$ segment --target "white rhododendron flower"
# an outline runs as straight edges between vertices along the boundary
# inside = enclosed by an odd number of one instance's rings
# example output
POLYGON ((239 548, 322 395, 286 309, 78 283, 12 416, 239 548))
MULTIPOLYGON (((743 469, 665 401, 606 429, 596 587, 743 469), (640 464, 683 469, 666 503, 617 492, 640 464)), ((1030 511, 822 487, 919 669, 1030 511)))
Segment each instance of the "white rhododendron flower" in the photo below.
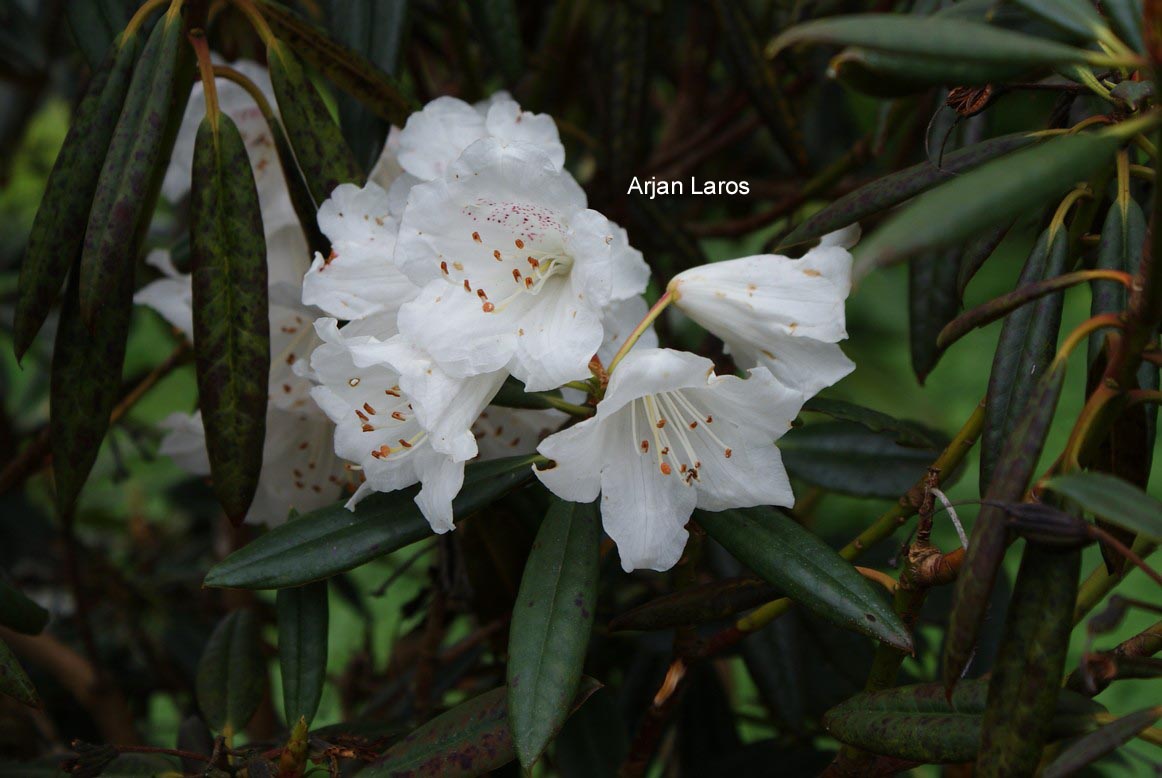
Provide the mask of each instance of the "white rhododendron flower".
POLYGON ((666 570, 678 561, 688 536, 684 527, 695 508, 713 511, 760 505, 791 506, 794 498, 775 441, 786 433, 803 403, 800 395, 777 382, 765 367, 754 368, 747 379, 715 375, 712 361, 692 354, 666 349, 632 349, 614 371, 594 417, 548 437, 537 450, 555 463, 535 474, 557 497, 574 502, 592 502, 600 493, 603 528, 617 544, 624 569, 666 570))
POLYGON ((503 145, 491 139, 473 143, 449 169, 445 178, 412 187, 403 215, 395 255, 396 265, 423 290, 399 311, 400 333, 426 352, 452 377, 466 377, 505 369, 523 382, 530 391, 548 390, 589 375, 588 363, 603 341, 603 310, 612 303, 643 293, 647 274, 641 255, 627 245, 620 228, 587 207, 584 193, 569 174, 558 170, 552 160, 536 147, 519 144, 503 145))
MULTIPOLYGON (((311 355, 311 370, 319 384, 312 389, 312 396, 335 424, 335 451, 343 458, 358 463, 365 480, 347 504, 352 508, 372 491, 389 492, 419 483, 423 485, 415 500, 435 532, 441 533, 453 529, 452 500, 463 484, 464 461, 477 453, 473 439, 470 452, 461 449, 459 458, 437 450, 432 437, 418 419, 411 398, 400 385, 400 373, 383 363, 356 365, 351 344, 368 338, 367 331, 382 331, 382 323, 372 319, 350 324, 340 330, 335 319, 321 318, 315 324, 323 344, 311 355)), ((496 390, 481 399, 458 394, 450 402, 457 411, 475 419, 496 390)))
POLYGON ((764 366, 780 381, 806 399, 850 373, 855 367, 836 344, 847 337, 844 306, 851 287, 852 257, 848 250, 859 234, 849 229, 825 237, 821 243, 798 260, 778 255, 762 255, 709 264, 690 269, 673 278, 668 287, 677 308, 725 342, 739 367, 764 366))

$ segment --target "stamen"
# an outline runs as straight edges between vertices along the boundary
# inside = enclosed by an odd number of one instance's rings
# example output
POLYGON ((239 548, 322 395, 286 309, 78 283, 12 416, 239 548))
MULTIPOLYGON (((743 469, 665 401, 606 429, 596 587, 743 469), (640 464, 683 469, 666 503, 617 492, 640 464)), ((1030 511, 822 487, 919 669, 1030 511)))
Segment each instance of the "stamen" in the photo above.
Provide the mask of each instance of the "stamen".
POLYGON ((391 413, 391 417, 396 420, 402 422, 407 420, 400 411, 394 411, 391 413))

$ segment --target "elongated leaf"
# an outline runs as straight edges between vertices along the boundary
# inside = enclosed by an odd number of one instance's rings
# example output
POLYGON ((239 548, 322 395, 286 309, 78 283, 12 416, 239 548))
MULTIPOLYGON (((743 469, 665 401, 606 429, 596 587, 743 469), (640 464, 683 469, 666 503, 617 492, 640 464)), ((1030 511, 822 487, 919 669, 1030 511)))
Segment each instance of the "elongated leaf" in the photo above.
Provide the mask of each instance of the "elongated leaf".
MULTIPOLYGON (((988 680, 966 680, 959 685, 949 701, 942 686, 934 683, 899 687, 883 691, 859 694, 830 710, 823 719, 823 727, 839 740, 871 752, 926 763, 954 763, 972 760, 980 747, 981 725, 987 694, 988 680)), ((1068 736, 1092 729, 1092 715, 1103 710, 1101 706, 1078 694, 1062 691, 1050 719, 1053 736, 1068 736)))
POLYGON ((391 76, 361 54, 337 42, 322 31, 280 3, 269 0, 261 0, 262 13, 281 40, 340 88, 390 123, 402 127, 410 113, 418 108, 413 97, 391 76))
POLYGON ((50 175, 28 239, 27 249, 20 270, 19 293, 14 321, 14 347, 18 359, 22 358, 45 320, 69 270, 79 256, 85 237, 85 227, 102 167, 130 82, 135 62, 141 47, 139 35, 134 35, 112 50, 92 78, 88 90, 78 106, 71 126, 50 175))
POLYGON ((1057 137, 978 167, 924 194, 892 217, 856 250, 858 262, 865 267, 888 264, 907 258, 921 251, 957 244, 991 227, 1043 206, 1109 163, 1119 144, 1118 138, 1107 134, 1091 133, 1057 137))
POLYGON ((682 589, 650 601, 616 617, 609 624, 610 631, 635 630, 657 630, 724 619, 763 604, 779 596, 779 590, 759 578, 734 578, 682 589))
MULTIPOLYGON (((1114 270, 1134 274, 1137 270, 1146 236, 1146 218, 1140 206, 1131 197, 1120 198, 1111 205, 1101 229, 1101 240, 1098 248, 1096 268, 1114 270)), ((1106 313, 1118 313, 1125 310, 1129 292, 1124 285, 1115 281, 1093 281, 1092 288, 1091 315, 1095 316, 1106 313)), ((1088 361, 1092 364, 1099 352, 1106 336, 1105 332, 1100 331, 1090 336, 1088 361)))
POLYGON ((1162 718, 1162 706, 1154 706, 1137 711, 1115 720, 1080 738, 1062 751, 1045 769, 1041 774, 1043 778, 1062 778, 1074 774, 1132 739, 1140 732, 1162 718))
POLYGON ((1089 0, 1015 0, 1016 4, 1035 16, 1083 40, 1093 40, 1106 25, 1100 14, 1089 0))
POLYGON ((772 59, 789 46, 804 42, 862 46, 873 50, 959 61, 1013 65, 1056 65, 1087 62, 1086 52, 1070 46, 992 26, 955 18, 881 14, 860 14, 826 18, 798 25, 781 34, 768 45, 766 52, 772 59))
POLYGON ((983 776, 1031 775, 1041 758, 1041 751, 1051 732, 1051 720, 1061 690, 1060 683, 1067 653, 1081 558, 1080 548, 1064 551, 1027 543, 1006 619, 1004 632, 990 681, 987 701, 982 723, 981 747, 977 762, 977 774, 983 776))
POLYGON ((190 241, 192 264, 193 324, 199 400, 214 491, 227 516, 237 525, 243 521, 255 494, 261 469, 265 439, 270 359, 269 318, 267 295, 266 246, 258 196, 244 141, 232 119, 224 115, 203 118, 194 144, 190 241))
POLYGON ((885 595, 821 540, 788 518, 772 510, 756 508, 715 513, 698 511, 695 517, 700 526, 734 556, 797 603, 825 619, 843 627, 857 631, 905 651, 911 651, 912 640, 908 631, 890 606, 885 595))
MULTIPOLYGON (((111 46, 130 18, 132 4, 130 0, 70 0, 65 3, 65 16, 74 39, 90 65, 95 68, 105 60, 111 46)), ((108 128, 112 131, 112 123, 108 128)))
POLYGON ((97 328, 99 320, 109 308, 132 305, 124 290, 132 289, 132 278, 139 245, 155 203, 160 180, 182 112, 181 101, 188 97, 186 78, 191 61, 190 48, 182 38, 183 22, 179 4, 174 6, 159 20, 150 35, 135 70, 100 173, 85 234, 79 270, 79 300, 82 319, 91 330, 97 328))
POLYGON ((982 86, 1011 80, 1029 73, 1031 67, 1023 64, 985 63, 929 57, 912 54, 901 54, 849 47, 831 60, 829 70, 833 77, 865 94, 881 97, 895 97, 917 93, 935 86, 982 86))
POLYGON ((309 725, 316 713, 326 679, 329 619, 327 582, 320 581, 300 587, 279 590, 277 596, 279 662, 283 688, 285 721, 291 726, 304 717, 309 725))
MULTIPOLYGON (((293 587, 327 578, 430 536, 432 530, 412 500, 419 488, 413 487, 402 491, 372 495, 362 501, 354 511, 347 510, 341 503, 314 511, 264 534, 211 568, 204 582, 205 586, 259 589, 293 587)), ((500 496, 531 478, 533 464, 545 460, 534 455, 471 464, 466 468, 464 486, 453 503, 454 515, 463 517, 484 507, 500 496)))
POLYGON ((330 197, 335 188, 342 183, 363 183, 364 175, 325 104, 289 45, 276 40, 268 48, 267 54, 272 84, 286 131, 305 179, 316 203, 320 204, 330 197))
MULTIPOLYGON (((1030 399, 1038 382, 1047 369, 1055 354, 1064 296, 1058 293, 1043 298, 1035 304, 1022 307, 1009 314, 1004 321, 992 365, 987 396, 986 417, 981 439, 980 492, 986 494, 1002 448, 1010 438, 1014 429, 1030 408, 1030 399)), ((1039 238, 1022 271, 1017 286, 1022 287, 1059 276, 1064 270, 1068 259, 1068 238, 1064 230, 1058 230, 1051 244, 1047 229, 1039 238)))
POLYGON ((218 624, 206 645, 198 664, 196 683, 196 694, 199 707, 208 724, 214 729, 229 738, 246 726, 261 701, 266 682, 266 670, 260 650, 258 627, 253 613, 248 610, 236 610, 226 615, 218 624))
POLYGON ((895 440, 895 436, 887 432, 873 432, 855 423, 838 421, 812 424, 794 430, 779 442, 785 465, 792 475, 829 490, 848 494, 894 499, 907 492, 940 453, 942 445, 920 448, 901 446, 895 440))
POLYGON ((31 600, 18 589, 0 577, 0 624, 23 634, 32 635, 39 634, 44 628, 48 621, 49 615, 47 611, 39 605, 31 600))
POLYGON ((1162 541, 1162 502, 1148 495, 1140 489, 1113 475, 1095 472, 1075 472, 1055 477, 1045 484, 1047 488, 1076 502, 1088 511, 1117 525, 1133 531, 1153 541, 1162 541))
POLYGON ((940 449, 946 445, 947 441, 942 435, 915 422, 896 418, 887 414, 849 402, 816 396, 807 400, 803 406, 803 411, 822 414, 837 420, 854 422, 873 432, 881 432, 890 433, 898 445, 916 448, 940 449))
POLYGON ((1030 145, 1038 140, 1036 136, 1026 133, 1016 133, 988 140, 948 154, 942 158, 940 167, 926 161, 880 178, 840 198, 807 219, 780 242, 782 247, 798 244, 845 227, 871 215, 884 211, 988 161, 1030 145))
MULTIPOLYGON (((131 306, 111 307, 100 326, 92 333, 81 320, 77 292, 77 277, 75 271, 70 277, 62 309, 53 351, 50 388, 50 421, 52 460, 56 508, 61 515, 67 515, 72 509, 95 462, 120 390, 122 369, 131 315, 131 306)), ((122 282, 128 285, 131 277, 125 276, 122 282)))
POLYGON ((995 582, 1008 542, 1008 519, 1003 504, 1019 501, 1024 493, 1039 458, 1059 400, 1065 374, 1064 364, 1059 364, 1043 376, 1029 402, 1024 416, 1012 431, 998 460, 997 469, 970 535, 969 546, 956 581, 943 659, 942 676, 947 690, 954 688, 973 655, 995 582))
POLYGON ((995 227, 987 230, 969 243, 961 260, 957 281, 957 294, 962 299, 969 283, 987 260, 993 255, 1012 227, 1012 223, 1003 223, 995 227))
MULTIPOLYGON (((447 778, 478 776, 501 767, 514 759, 516 755, 508 720, 508 688, 502 687, 480 695, 435 718, 394 745, 377 761, 361 771, 360 775, 375 778, 406 775, 421 776, 441 776, 447 778)), ((572 700, 571 710, 577 710, 602 684, 586 676, 572 700)))
POLYGON ((726 52, 751 103, 780 146, 792 161, 801 168, 808 163, 803 137, 772 65, 765 60, 760 43, 755 33, 755 23, 750 19, 744 3, 737 0, 714 0, 714 9, 720 26, 728 41, 726 52))
POLYGON ((554 499, 543 521, 527 563, 512 617, 507 672, 508 688, 508 715, 516 751, 522 766, 532 768, 567 717, 581 678, 596 607, 601 529, 596 505, 571 503, 554 499))
POLYGON ((517 9, 516 0, 480 0, 469 5, 475 31, 481 38, 484 49, 490 58, 494 61, 508 86, 513 86, 523 74, 524 68, 523 45, 517 9))
POLYGON ((16 657, 6 642, 0 640, 0 694, 11 697, 28 706, 39 707, 41 703, 36 690, 16 657))
POLYGON ((912 366, 921 385, 939 358, 940 350, 935 333, 940 332, 959 312, 960 302, 955 283, 964 251, 960 247, 915 257, 909 264, 908 289, 909 313, 909 338, 912 366))
POLYGON ((1102 0, 1102 7, 1107 15, 1114 31, 1122 41, 1126 43, 1135 51, 1142 54, 1146 52, 1142 31, 1143 17, 1143 7, 1142 0, 1102 0))

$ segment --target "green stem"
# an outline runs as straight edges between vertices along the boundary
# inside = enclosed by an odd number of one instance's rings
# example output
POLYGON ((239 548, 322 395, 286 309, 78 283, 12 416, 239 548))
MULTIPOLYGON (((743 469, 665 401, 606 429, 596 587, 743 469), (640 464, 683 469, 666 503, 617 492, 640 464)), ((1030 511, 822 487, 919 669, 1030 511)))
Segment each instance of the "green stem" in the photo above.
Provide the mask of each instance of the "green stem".
POLYGON ((607 368, 607 373, 611 374, 617 365, 668 305, 676 299, 673 293, 669 290, 658 299, 658 300, 626 339, 612 360, 607 368))

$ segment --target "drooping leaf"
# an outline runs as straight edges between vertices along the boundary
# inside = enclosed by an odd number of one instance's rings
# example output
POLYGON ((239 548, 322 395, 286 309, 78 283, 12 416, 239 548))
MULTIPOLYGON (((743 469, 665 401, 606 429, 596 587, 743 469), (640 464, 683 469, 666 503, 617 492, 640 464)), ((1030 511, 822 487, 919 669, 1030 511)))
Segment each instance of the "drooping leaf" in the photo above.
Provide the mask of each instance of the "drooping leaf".
MULTIPOLYGON (((377 761, 362 770, 360 774, 369 778, 406 775, 422 776, 427 775, 451 778, 483 775, 512 761, 516 755, 508 720, 508 688, 502 687, 485 693, 463 703, 430 721, 395 744, 377 761)), ((571 710, 576 710, 596 691, 601 688, 601 684, 590 678, 583 678, 579 689, 572 699, 571 710)))
POLYGON ((285 720, 289 726, 303 718, 310 724, 316 713, 326 679, 329 619, 328 602, 328 585, 326 581, 319 581, 299 587, 280 589, 277 596, 279 664, 283 687, 285 720))
POLYGON ((991 594, 1008 544, 1008 518, 1003 504, 1016 502, 1021 499, 1036 467, 1064 385, 1065 369, 1063 363, 1057 363, 1042 377, 1030 399, 1024 416, 1017 421, 998 458, 996 471, 971 532, 968 549, 956 580, 943 657, 942 675, 946 688, 953 689, 974 653, 991 594))
POLYGON ((859 46, 878 51, 968 62, 1013 65, 1040 65, 1053 66, 1087 62, 1087 54, 1084 50, 993 26, 956 18, 885 14, 860 14, 821 19, 794 26, 771 41, 766 50, 767 56, 773 58, 786 48, 801 43, 822 43, 859 46))
POLYGON ((1054 477, 1045 483, 1045 487, 1076 502, 1089 512, 1154 541, 1162 541, 1162 502, 1150 496, 1140 489, 1113 475, 1096 472, 1074 472, 1054 477))
POLYGON ((1080 738, 1065 748, 1045 769, 1041 774, 1043 778, 1063 778, 1076 773, 1127 742, 1162 717, 1162 706, 1155 706, 1139 710, 1117 719, 1080 738))
POLYGON ((258 196, 244 140, 233 121, 225 115, 203 118, 195 140, 191 194, 190 239, 192 271, 194 345, 199 400, 214 491, 227 516, 237 525, 243 521, 256 491, 263 460, 270 363, 269 317, 267 295, 266 247, 258 196))
POLYGON ((988 161, 1035 143, 1038 139, 1036 135, 1025 133, 1014 133, 985 141, 945 155, 938 166, 926 161, 900 171, 879 178, 843 196, 807 219, 781 241, 780 247, 785 247, 801 243, 845 227, 869 216, 884 211, 988 161))
POLYGON ((5 641, 0 640, 0 694, 8 696, 28 706, 39 707, 41 703, 36 690, 15 655, 5 641))
MULTIPOLYGON (((1101 228, 1101 239, 1097 253, 1096 268, 1133 273, 1137 270, 1146 236, 1146 218, 1140 206, 1128 195, 1120 198, 1111 205, 1101 228)), ((1091 316, 1125 311, 1129 292, 1124 285, 1115 281, 1102 281, 1092 282, 1091 316)), ((1098 353, 1105 338, 1105 332, 1100 331, 1090 336, 1088 362, 1092 364, 1098 353)))
POLYGON ((896 418, 887 414, 849 402, 816 396, 808 399, 801 410, 814 413, 819 413, 840 421, 854 422, 873 432, 881 432, 890 433, 898 445, 915 448, 942 449, 948 442, 942 435, 915 422, 896 418))
POLYGON ((299 54, 343 91, 352 96, 385 120, 399 127, 403 127, 409 114, 418 108, 414 99, 399 82, 363 55, 337 42, 321 30, 282 4, 268 0, 261 0, 261 8, 264 16, 278 36, 290 49, 299 54))
POLYGON ((986 63, 947 59, 911 54, 899 54, 849 46, 829 62, 829 72, 838 80, 865 94, 880 97, 897 97, 921 92, 936 86, 982 86, 1011 80, 1029 73, 1031 68, 1026 64, 986 63))
POLYGON ((254 613, 248 610, 236 610, 227 614, 219 623, 210 637, 197 664, 196 693, 198 705, 210 727, 229 738, 246 726, 261 701, 266 682, 266 670, 260 649, 258 629, 254 613))
POLYGON ((753 106, 781 148, 794 163, 800 167, 807 165, 807 156, 802 133, 773 67, 764 57, 760 43, 755 33, 755 24, 750 18, 745 4, 736 0, 714 0, 714 10, 721 29, 727 40, 726 54, 753 106))
POLYGON ((695 517, 699 525, 734 556, 797 603, 827 620, 907 651, 911 651, 911 635, 890 606, 885 595, 821 540, 788 518, 770 509, 753 508, 720 512, 697 511, 695 517))
POLYGON ((1139 53, 1146 53, 1142 30, 1143 18, 1143 7, 1142 0, 1102 0, 1102 7, 1109 19, 1111 26, 1118 37, 1135 51, 1139 53))
POLYGON ((1006 619, 1005 629, 991 678, 982 722, 980 752, 977 759, 977 774, 984 776, 1026 775, 1033 772, 1041 758, 1041 752, 1051 733, 1051 721, 1061 690, 1060 682, 1065 664, 1081 559, 1080 549, 1060 550, 1030 542, 1026 546, 1006 619))
MULTIPOLYGON (((1036 303, 1016 309, 1005 318, 992 364, 987 395, 986 416, 981 438, 980 492, 986 494, 1002 448, 1009 439, 1019 420, 1025 417, 1035 387, 1055 355, 1064 295, 1057 293, 1043 298, 1036 303)), ((1068 260, 1068 237, 1064 230, 1058 230, 1051 241, 1048 229, 1039 238, 1022 271, 1017 287, 1023 287, 1062 275, 1068 260)))
MULTIPOLYGON (((100 65, 107 55, 111 46, 130 18, 131 11, 134 4, 129 0, 70 0, 64 4, 65 17, 73 37, 88 63, 94 68, 100 65)), ((112 122, 108 128, 112 130, 112 122)))
POLYGON ((290 44, 275 39, 268 47, 267 55, 272 85, 286 132, 294 151, 296 159, 315 201, 318 206, 329 198, 336 187, 344 183, 363 184, 364 175, 322 98, 307 75, 290 44))
POLYGON ((79 269, 79 298, 81 318, 92 331, 111 308, 131 305, 132 278, 139 245, 149 221, 188 94, 188 81, 192 60, 191 48, 182 38, 184 22, 179 4, 174 4, 152 29, 134 72, 100 172, 85 233, 79 269))
POLYGON ((1075 36, 1080 40, 1093 40, 1106 27, 1105 22, 1089 0, 1014 0, 1018 5, 1033 15, 1075 36))
POLYGON ((33 635, 39 634, 48 622, 49 615, 46 610, 26 596, 18 589, 0 576, 0 624, 22 634, 33 635))
POLYGON ((507 670, 509 720, 516 752, 523 767, 530 768, 535 764, 567 717, 580 681, 596 607, 601 527, 595 504, 569 503, 554 499, 537 535, 525 569, 512 617, 507 670))
MULTIPOLYGON (((891 431, 874 432, 857 423, 837 421, 812 424, 793 430, 779 442, 787 470, 792 475, 831 491, 855 495, 893 499, 905 493, 939 455, 943 445, 919 448, 899 445, 891 431)), ((931 433, 933 440, 938 440, 937 433, 931 433)))
POLYGON ((521 77, 525 69, 523 51, 517 4, 514 0, 480 0, 469 5, 476 34, 480 36, 488 56, 493 60, 508 86, 514 86, 521 77))
POLYGON ((609 624, 610 631, 670 629, 679 626, 721 620, 758 606, 779 596, 778 590, 762 579, 748 577, 730 579, 684 588, 642 604, 616 617, 609 624))
POLYGON ((935 334, 940 332, 946 324, 955 318, 961 306, 956 287, 957 276, 964 252, 959 247, 917 256, 908 265, 909 342, 913 370, 921 384, 939 359, 940 351, 935 334))
POLYGON ((889 264, 928 250, 957 244, 987 229, 1043 206, 1109 163, 1120 142, 1114 135, 1103 133, 1083 133, 1053 138, 987 163, 921 195, 894 215, 870 237, 856 248, 857 262, 866 267, 889 264))
MULTIPOLYGON (((205 586, 256 589, 293 587, 323 579, 404 547, 431 535, 431 529, 412 499, 419 489, 413 487, 402 491, 372 495, 363 500, 354 511, 347 510, 341 503, 308 513, 257 538, 210 569, 204 582, 205 586)), ((454 516, 464 517, 481 508, 532 477, 532 465, 544 459, 534 455, 475 463, 466 467, 464 485, 453 504, 454 516)))
POLYGON ((27 248, 21 267, 13 337, 17 359, 22 358, 45 320, 69 270, 79 256, 85 237, 85 227, 103 163, 127 92, 141 43, 139 33, 119 42, 95 72, 84 96, 76 109, 71 126, 55 162, 29 236, 27 248))
MULTIPOLYGON (((823 719, 823 727, 837 739, 864 750, 919 762, 943 764, 969 761, 975 758, 980 746, 982 721, 987 695, 988 680, 965 680, 957 687, 950 700, 945 695, 945 689, 938 683, 921 684, 858 694, 830 710, 823 719)), ((1056 737, 1077 734, 1092 728, 1093 714, 1103 710, 1102 706, 1078 694, 1061 692, 1051 716, 1051 730, 1056 737)))

